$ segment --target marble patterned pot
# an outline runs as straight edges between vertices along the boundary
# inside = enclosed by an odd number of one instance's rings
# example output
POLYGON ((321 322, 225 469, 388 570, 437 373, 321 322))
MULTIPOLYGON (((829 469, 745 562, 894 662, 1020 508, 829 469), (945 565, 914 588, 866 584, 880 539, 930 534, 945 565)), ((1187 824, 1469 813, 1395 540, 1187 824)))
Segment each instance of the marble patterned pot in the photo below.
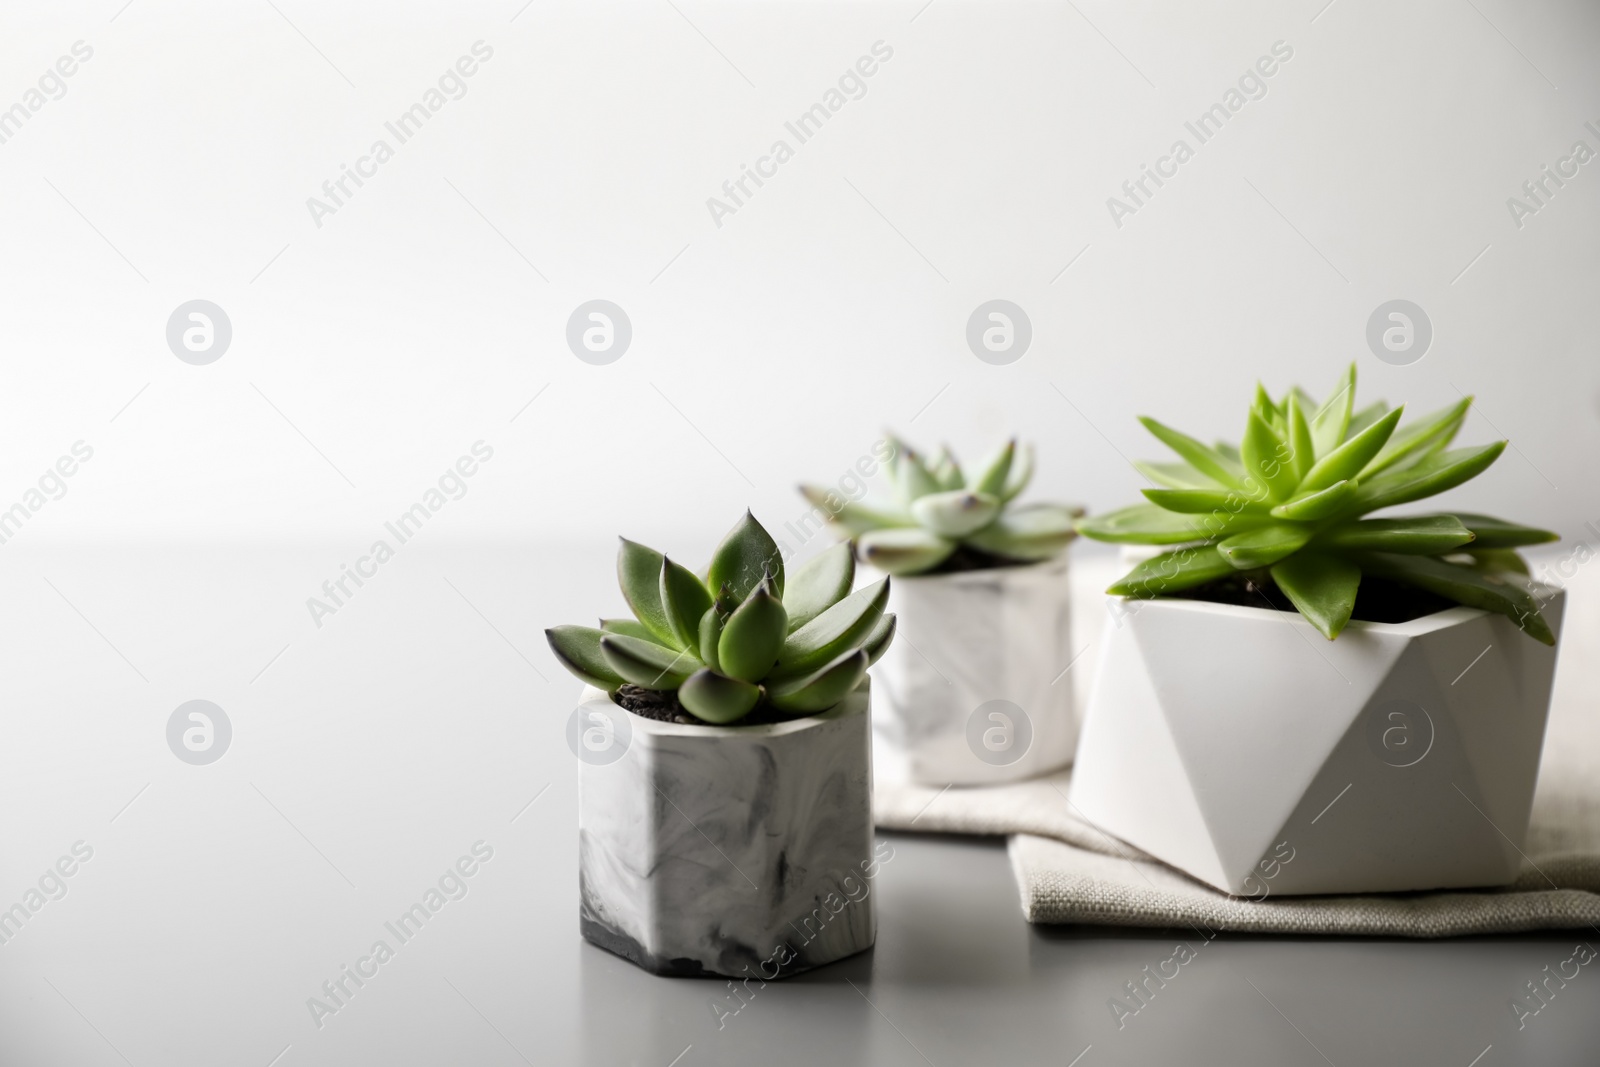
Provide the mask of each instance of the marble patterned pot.
MULTIPOLYGON (((1528 637, 1504 616, 1459 606, 1404 623, 1351 622, 1336 641, 1327 641, 1298 613, 1159 597, 1124 603, 1106 631, 1069 797, 1078 814, 1109 833, 1225 892, 1242 896, 1392 892, 1506 884, 1519 874, 1558 651, 1528 637)), ((1541 590, 1542 613, 1559 636, 1565 594, 1541 590)))
POLYGON ((927 576, 896 577, 892 579, 889 610, 898 615, 898 636, 873 671, 877 691, 873 722, 876 770, 883 779, 933 785, 987 784, 1022 779, 1058 769, 1071 762, 1079 733, 1071 682, 1063 676, 1073 657, 1066 555, 1045 563, 927 576))
POLYGON ((646 719, 626 712, 599 689, 585 688, 583 711, 596 722, 625 720, 625 751, 611 762, 585 762, 580 777, 580 920, 583 937, 657 974, 769 979, 805 971, 862 951, 874 943, 876 927, 871 881, 877 870, 871 809, 870 685, 868 681, 830 711, 786 722, 751 726, 682 725, 646 719))

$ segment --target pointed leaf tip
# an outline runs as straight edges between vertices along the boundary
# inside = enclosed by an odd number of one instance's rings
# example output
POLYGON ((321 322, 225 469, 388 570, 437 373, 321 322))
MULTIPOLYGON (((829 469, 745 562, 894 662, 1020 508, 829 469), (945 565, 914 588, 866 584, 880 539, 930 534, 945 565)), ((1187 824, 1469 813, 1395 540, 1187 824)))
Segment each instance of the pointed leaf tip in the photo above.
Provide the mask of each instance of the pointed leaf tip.
POLYGON ((855 574, 855 558, 849 542, 839 542, 798 567, 791 576, 783 597, 784 606, 788 614, 788 627, 791 632, 801 627, 848 594, 853 586, 855 574))
POLYGON ((769 534, 748 510, 727 534, 716 550, 707 574, 707 586, 720 589, 725 581, 731 586, 734 596, 741 601, 759 584, 770 569, 780 593, 783 586, 783 564, 780 550, 769 534))
POLYGON ((678 639, 675 629, 661 601, 660 578, 664 557, 660 552, 625 538, 619 538, 617 565, 619 586, 635 617, 657 639, 672 646, 678 639))

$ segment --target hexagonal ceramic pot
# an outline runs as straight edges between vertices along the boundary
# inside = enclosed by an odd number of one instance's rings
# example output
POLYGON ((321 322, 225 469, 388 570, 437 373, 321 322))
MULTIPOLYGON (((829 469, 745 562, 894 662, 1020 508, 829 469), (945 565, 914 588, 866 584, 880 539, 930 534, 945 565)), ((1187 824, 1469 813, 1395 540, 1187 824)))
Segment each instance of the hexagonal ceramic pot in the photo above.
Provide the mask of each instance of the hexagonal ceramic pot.
POLYGON ((876 692, 873 726, 876 766, 883 779, 933 785, 988 784, 1022 779, 1058 769, 1071 762, 1078 735, 1072 688, 1063 671, 1071 663, 1070 600, 1066 557, 1046 563, 892 579, 889 610, 898 617, 898 636, 873 670, 876 692))
POLYGON ((871 802, 870 687, 866 683, 828 712, 784 722, 749 726, 684 725, 641 718, 626 711, 597 689, 585 688, 583 710, 587 719, 613 729, 622 755, 608 763, 585 759, 580 781, 580 924, 585 938, 658 974, 774 978, 804 971, 862 951, 874 943, 876 927, 870 880, 876 872, 871 802))
MULTIPOLYGON (((1107 629, 1069 796, 1083 818, 1223 892, 1246 896, 1388 892, 1506 884, 1519 872, 1556 663, 1556 650, 1524 635, 1505 617, 1462 606, 1396 625, 1352 621, 1336 641, 1327 641, 1299 614, 1172 598, 1125 604, 1107 629)), ((1565 595, 1547 590, 1545 617, 1559 635, 1565 595)))

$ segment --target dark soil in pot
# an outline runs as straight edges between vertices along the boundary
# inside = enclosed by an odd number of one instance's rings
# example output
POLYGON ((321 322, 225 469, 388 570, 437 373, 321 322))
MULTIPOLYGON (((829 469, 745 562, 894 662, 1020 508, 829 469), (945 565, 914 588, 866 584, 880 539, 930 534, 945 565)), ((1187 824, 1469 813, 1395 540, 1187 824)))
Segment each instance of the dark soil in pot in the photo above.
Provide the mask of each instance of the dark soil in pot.
MULTIPOLYGON (((613 702, 638 716, 652 720, 692 725, 712 726, 683 708, 675 691, 654 690, 631 684, 624 684, 612 696, 613 702)), ((748 715, 728 726, 753 726, 788 721, 797 717, 775 712, 768 704, 759 704, 748 715)))
POLYGON ((1040 561, 1028 561, 995 555, 964 545, 958 545, 954 551, 936 567, 909 577, 935 576, 993 569, 1031 566, 1040 561))
MULTIPOLYGON (((1353 620, 1381 623, 1401 623, 1424 617, 1459 605, 1455 602, 1419 589, 1371 576, 1363 576, 1352 615, 1353 620)), ((1170 594, 1174 598, 1188 599, 1292 612, 1297 610, 1269 576, 1242 574, 1225 577, 1202 586, 1170 594)))

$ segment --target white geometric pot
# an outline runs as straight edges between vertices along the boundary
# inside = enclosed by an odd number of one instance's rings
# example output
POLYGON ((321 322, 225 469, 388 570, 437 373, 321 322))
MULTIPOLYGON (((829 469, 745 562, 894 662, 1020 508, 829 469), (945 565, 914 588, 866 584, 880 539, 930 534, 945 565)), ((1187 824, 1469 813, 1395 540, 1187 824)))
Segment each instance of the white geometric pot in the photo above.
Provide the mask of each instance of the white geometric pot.
POLYGON ((1067 560, 1064 555, 1046 563, 892 579, 889 610, 898 616, 897 636, 873 671, 877 694, 873 722, 877 771, 883 779, 933 785, 968 785, 1014 781, 1055 770, 1071 762, 1078 732, 1071 683, 1062 675, 1072 658, 1067 560))
POLYGON ((829 963, 872 946, 877 930, 869 880, 876 872, 871 811, 870 689, 863 686, 826 713, 778 723, 749 726, 688 725, 656 721, 629 713, 600 690, 585 687, 580 713, 588 728, 601 730, 602 744, 588 746, 580 779, 580 921, 583 937, 657 974, 775 978, 829 963))
MULTIPOLYGON (((1127 601, 1107 630, 1071 786, 1070 801, 1088 821, 1217 889, 1243 896, 1388 892, 1506 884, 1519 872, 1556 662, 1556 650, 1523 634, 1504 616, 1461 606, 1401 624, 1353 622, 1331 643, 1297 613, 1178 599, 1127 601)), ((1565 595, 1554 591, 1542 612, 1559 637, 1565 595)))

